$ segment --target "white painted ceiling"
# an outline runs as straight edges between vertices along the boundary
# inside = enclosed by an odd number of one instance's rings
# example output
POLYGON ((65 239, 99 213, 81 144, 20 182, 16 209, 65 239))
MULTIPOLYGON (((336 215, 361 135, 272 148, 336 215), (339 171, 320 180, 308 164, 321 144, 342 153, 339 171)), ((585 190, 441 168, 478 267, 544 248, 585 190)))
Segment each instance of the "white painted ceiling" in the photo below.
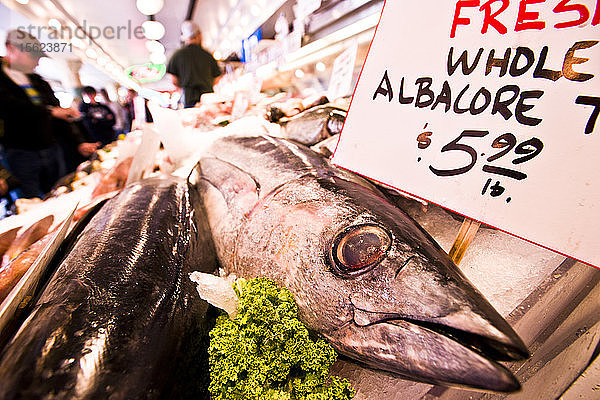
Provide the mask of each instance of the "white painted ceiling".
MULTIPOLYGON (((239 52, 243 39, 248 37, 283 5, 287 0, 197 0, 192 18, 200 27, 203 33, 203 45, 210 51, 216 51, 223 59, 233 52, 239 52)), ((20 4, 26 0, 0 0, 4 4, 38 25, 47 27, 50 18, 56 18, 65 26, 82 26, 91 34, 91 27, 103 29, 111 27, 116 31, 121 27, 127 27, 123 33, 140 26, 149 18, 139 12, 136 6, 136 0, 29 0, 27 5, 20 4)), ((146 47, 146 38, 136 38, 132 31, 131 35, 125 35, 119 39, 100 36, 86 45, 91 47, 100 55, 95 60, 86 56, 84 51, 77 50, 71 54, 53 54, 53 58, 79 58, 85 63, 117 80, 124 80, 123 70, 132 65, 150 62, 150 53, 146 47), (108 65, 100 64, 96 60, 109 58, 108 65)), ((161 41, 165 47, 167 59, 180 45, 180 25, 185 20, 191 0, 164 0, 164 7, 154 18, 165 26, 166 34, 161 41)), ((170 89, 174 88, 166 77, 159 85, 151 85, 157 89, 170 89)), ((17 21, 9 21, 9 25, 13 25, 17 21)))
MULTIPOLYGON (((30 0, 27 5, 20 4, 15 0, 0 0, 5 4, 27 17, 35 24, 46 26, 50 18, 56 18, 63 24, 71 22, 83 27, 89 32, 96 28, 104 29, 110 27, 116 30, 120 27, 140 27, 148 18, 137 10, 134 0, 30 0)), ((133 33, 129 36, 124 28, 120 39, 101 36, 95 40, 97 45, 123 67, 135 64, 149 62, 149 53, 145 46, 145 39, 137 39, 133 33)), ((161 41, 170 52, 174 51, 179 45, 179 26, 185 18, 188 6, 188 0, 166 0, 164 8, 156 15, 156 19, 164 24, 166 28, 166 35, 161 41)), ((68 36, 67 32, 62 36, 68 36)))
MULTIPOLYGON (((192 18, 202 28, 205 47, 212 51, 219 49, 222 54, 239 50, 242 39, 247 37, 253 32, 285 2, 285 0, 197 0, 195 11, 192 18)), ((134 0, 30 0, 26 6, 14 0, 0 0, 4 4, 28 18, 36 24, 46 26, 50 18, 56 18, 63 24, 70 22, 87 27, 88 33, 91 26, 100 28, 113 27, 115 30, 122 26, 138 27, 149 18, 138 11, 134 0)), ((100 37, 94 43, 122 67, 148 62, 150 54, 146 48, 144 39, 138 39, 132 36, 119 39, 100 37)), ((189 0, 165 0, 165 6, 154 18, 166 27, 166 36, 160 41, 165 45, 167 57, 180 46, 180 24, 185 20, 189 5, 189 0)))
POLYGON ((217 50, 224 56, 239 50, 243 39, 249 36, 265 21, 281 7, 285 0, 198 0, 193 17, 194 22, 198 23, 203 33, 203 44, 213 50, 217 50))
MULTIPOLYGON (((51 0, 61 6, 83 26, 84 20, 87 26, 94 26, 102 28, 112 27, 116 30, 120 27, 140 27, 148 18, 137 10, 135 0, 51 0)), ((125 35, 119 39, 113 39, 102 37, 96 40, 103 49, 114 57, 117 62, 124 66, 149 62, 149 53, 145 46, 146 39, 138 39, 132 32, 131 36, 125 35)), ((187 12, 188 0, 166 0, 163 8, 156 16, 156 20, 162 22, 166 29, 166 36, 160 41, 165 45, 167 52, 174 51, 179 45, 179 27, 187 12)), ((126 29, 120 32, 125 33, 126 29)))
MULTIPOLYGON (((137 11, 136 0, 30 0, 25 6, 16 0, 0 0, 4 4, 13 10, 10 20, 6 24, 3 20, 1 29, 8 30, 22 25, 22 18, 12 18, 20 14, 37 26, 48 26, 48 21, 52 18, 56 18, 65 26, 69 26, 73 29, 77 26, 85 27, 91 33, 90 27, 106 28, 111 27, 116 30, 120 27, 138 27, 149 18, 137 11)), ((242 40, 251 34, 283 4, 286 0, 197 0, 192 19, 199 24, 203 33, 203 44, 207 49, 225 57, 231 53, 239 51, 242 40)), ((85 52, 76 49, 73 53, 51 54, 54 59, 80 58, 86 66, 83 71, 90 71, 89 65, 116 79, 123 78, 122 71, 129 66, 146 63, 150 61, 150 54, 145 45, 146 40, 136 38, 134 34, 115 38, 99 37, 87 45, 95 49, 101 56, 105 55, 114 68, 109 68, 105 65, 99 66, 96 60, 85 57, 85 52)), ((163 9, 154 17, 166 27, 166 33, 161 42, 165 47, 167 58, 180 46, 180 27, 187 15, 190 0, 165 0, 163 9)), ((173 88, 166 78, 163 83, 164 89, 173 88)), ((34 34, 43 42, 48 40, 46 36, 34 34)), ((68 42, 68 38, 63 38, 57 41, 68 42)))

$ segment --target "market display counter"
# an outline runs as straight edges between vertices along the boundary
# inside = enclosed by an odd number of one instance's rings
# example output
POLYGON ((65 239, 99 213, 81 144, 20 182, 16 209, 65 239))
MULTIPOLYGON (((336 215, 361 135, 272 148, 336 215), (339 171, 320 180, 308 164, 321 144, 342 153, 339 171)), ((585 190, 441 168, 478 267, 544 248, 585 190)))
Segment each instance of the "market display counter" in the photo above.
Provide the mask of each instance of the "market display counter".
MULTIPOLYGON (((357 392, 355 399, 423 400, 504 399, 555 398, 563 393, 570 394, 569 387, 596 357, 600 331, 600 270, 596 269, 486 226, 481 226, 460 265, 461 271, 518 333, 530 350, 532 357, 526 361, 506 364, 523 386, 522 391, 512 394, 491 394, 478 391, 444 387, 404 380, 385 372, 363 368, 345 359, 338 360, 332 372, 348 379, 357 392)), ((113 148, 111 165, 118 164, 117 160, 137 154, 153 154, 145 161, 147 173, 136 173, 137 179, 156 170, 175 171, 178 163, 192 167, 198 159, 180 160, 169 156, 168 151, 174 148, 185 149, 185 134, 174 132, 177 121, 176 113, 164 110, 169 113, 168 141, 160 122, 154 127, 149 125, 144 134, 153 134, 152 146, 144 146, 140 131, 113 148), (165 149, 159 151, 157 135, 164 139, 165 149)), ((461 228, 462 218, 435 205, 407 199, 391 193, 391 199, 411 216, 448 252, 461 228)), ((276 135, 279 127, 255 116, 230 123, 228 128, 212 127, 213 133, 203 132, 193 125, 185 127, 184 119, 192 114, 188 111, 182 114, 182 128, 193 131, 198 144, 209 135, 247 133, 251 131, 276 135)), ((91 198, 91 185, 47 201, 28 213, 2 222, 8 229, 21 220, 35 219, 46 213, 52 214, 56 204, 70 204, 82 196, 87 199, 91 198)), ((589 390, 590 383, 579 381, 580 390, 589 390)), ((110 175, 105 172, 104 178, 95 179, 96 185, 110 175)), ((127 171, 120 171, 121 180, 128 175, 127 171)), ((335 135, 325 140, 335 141, 335 135)))

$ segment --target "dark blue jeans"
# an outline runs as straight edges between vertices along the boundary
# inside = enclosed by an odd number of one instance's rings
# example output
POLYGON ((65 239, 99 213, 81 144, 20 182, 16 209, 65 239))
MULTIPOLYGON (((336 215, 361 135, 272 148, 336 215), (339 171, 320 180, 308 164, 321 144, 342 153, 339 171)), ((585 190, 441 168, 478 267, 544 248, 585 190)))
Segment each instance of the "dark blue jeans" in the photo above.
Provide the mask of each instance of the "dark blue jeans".
POLYGON ((46 149, 40 150, 5 149, 6 161, 10 170, 17 178, 21 183, 20 189, 22 193, 22 197, 28 198, 41 197, 49 191, 58 180, 65 175, 66 171, 62 150, 59 145, 54 145, 46 149))

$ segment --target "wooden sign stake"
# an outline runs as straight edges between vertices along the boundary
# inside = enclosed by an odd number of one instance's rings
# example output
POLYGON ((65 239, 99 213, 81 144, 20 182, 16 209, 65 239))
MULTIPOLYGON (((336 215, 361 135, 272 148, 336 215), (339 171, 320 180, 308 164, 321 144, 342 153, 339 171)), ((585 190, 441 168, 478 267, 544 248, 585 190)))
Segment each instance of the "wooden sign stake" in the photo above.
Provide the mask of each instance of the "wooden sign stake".
POLYGON ((449 252, 449 256, 456 265, 460 265, 459 264, 475 236, 480 226, 480 223, 469 218, 465 218, 462 224, 458 234, 449 252))

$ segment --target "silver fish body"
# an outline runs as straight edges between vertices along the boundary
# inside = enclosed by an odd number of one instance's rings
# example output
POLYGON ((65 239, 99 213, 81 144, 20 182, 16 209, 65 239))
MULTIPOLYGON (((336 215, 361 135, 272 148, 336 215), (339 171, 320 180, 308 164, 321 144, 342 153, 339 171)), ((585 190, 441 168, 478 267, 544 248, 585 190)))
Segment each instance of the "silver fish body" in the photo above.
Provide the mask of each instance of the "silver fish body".
MULTIPOLYGON (((188 185, 181 179, 148 179, 128 187, 104 205, 88 224, 45 288, 30 315, 4 349, 0 358, 0 399, 37 398, 71 399, 76 398, 121 399, 169 397, 181 389, 174 384, 184 359, 180 352, 188 341, 197 340, 198 324, 206 324, 207 305, 198 298, 188 276, 192 269, 203 267, 210 273, 216 265, 215 254, 205 218, 192 207, 188 185)), ((193 379, 199 386, 204 376, 199 372, 193 379)), ((208 365, 205 366, 204 381, 208 379, 208 365)))
POLYGON ((347 113, 345 110, 329 105, 323 105, 311 108, 297 115, 280 122, 282 126, 282 136, 287 139, 300 143, 304 145, 311 146, 341 132, 347 113))
POLYGON ((298 305, 300 318, 309 328, 325 336, 339 352, 370 367, 385 370, 406 378, 426 382, 508 392, 518 390, 520 385, 511 373, 496 361, 521 359, 528 356, 528 351, 516 333, 470 283, 439 246, 421 227, 362 178, 333 166, 324 158, 309 149, 282 139, 263 137, 225 137, 212 145, 190 176, 190 184, 201 194, 220 262, 228 272, 246 278, 261 276, 271 278, 290 289, 298 305))

